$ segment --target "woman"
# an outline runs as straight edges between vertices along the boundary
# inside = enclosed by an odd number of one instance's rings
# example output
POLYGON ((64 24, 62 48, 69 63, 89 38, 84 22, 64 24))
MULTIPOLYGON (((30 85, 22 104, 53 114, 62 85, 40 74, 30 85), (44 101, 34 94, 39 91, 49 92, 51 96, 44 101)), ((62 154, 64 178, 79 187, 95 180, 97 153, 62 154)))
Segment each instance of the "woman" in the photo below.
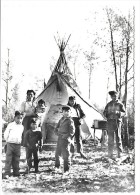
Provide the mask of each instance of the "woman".
POLYGON ((35 96, 35 92, 32 90, 27 90, 27 94, 26 101, 22 102, 21 107, 21 111, 24 115, 23 123, 22 123, 24 127, 24 130, 22 143, 22 145, 24 141, 24 137, 27 130, 29 130, 29 123, 32 117, 33 118, 35 115, 35 108, 36 106, 34 102, 35 96))

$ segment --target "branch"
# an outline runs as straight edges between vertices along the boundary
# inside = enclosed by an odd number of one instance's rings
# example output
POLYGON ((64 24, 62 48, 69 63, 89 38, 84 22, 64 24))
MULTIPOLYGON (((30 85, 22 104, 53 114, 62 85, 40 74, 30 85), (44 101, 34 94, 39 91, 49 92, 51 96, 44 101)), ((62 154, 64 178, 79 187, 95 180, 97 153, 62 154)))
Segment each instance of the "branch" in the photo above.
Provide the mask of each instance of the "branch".
POLYGON ((7 79, 3 79, 3 78, 1 79, 7 83, 7 79))
MULTIPOLYGON (((135 77, 134 76, 132 77, 131 78, 127 80, 127 83, 131 80, 135 77)), ((126 84, 126 82, 123 82, 121 85, 121 87, 126 84)))
POLYGON ((131 67, 130 67, 128 71, 127 69, 127 74, 129 72, 134 65, 134 62, 131 67))
POLYGON ((2 99, 3 102, 6 103, 6 101, 2 99))

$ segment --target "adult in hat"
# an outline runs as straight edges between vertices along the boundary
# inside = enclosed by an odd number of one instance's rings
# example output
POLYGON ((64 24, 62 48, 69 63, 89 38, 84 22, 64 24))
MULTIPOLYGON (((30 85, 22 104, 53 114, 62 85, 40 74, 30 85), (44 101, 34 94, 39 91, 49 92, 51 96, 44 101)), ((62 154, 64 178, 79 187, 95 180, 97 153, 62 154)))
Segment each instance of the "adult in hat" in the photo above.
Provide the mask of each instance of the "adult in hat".
MULTIPOLYGON (((83 120, 85 118, 85 114, 82 109, 79 103, 78 105, 76 102, 76 97, 74 96, 70 96, 68 102, 69 107, 70 105, 71 111, 71 116, 74 122, 75 128, 75 138, 77 146, 77 152, 80 153, 81 157, 86 158, 84 154, 83 153, 82 137, 81 136, 81 128, 82 118, 83 120)), ((71 150, 72 153, 74 153, 74 145, 72 145, 71 150)))
POLYGON ((121 155, 122 149, 121 130, 122 122, 122 118, 125 114, 125 108, 123 104, 118 98, 118 92, 116 91, 109 91, 109 94, 112 100, 108 103, 107 104, 103 113, 107 120, 108 134, 108 153, 109 157, 113 157, 114 139, 115 138, 116 138, 116 144, 118 157, 122 156, 121 155), (114 135, 115 133, 115 136, 114 135))
POLYGON ((36 106, 34 102, 35 98, 35 94, 34 90, 27 90, 26 97, 26 101, 22 102, 20 110, 24 115, 23 123, 24 129, 22 144, 23 144, 24 136, 26 131, 29 130, 29 123, 31 119, 31 118, 35 116, 35 108, 36 106))

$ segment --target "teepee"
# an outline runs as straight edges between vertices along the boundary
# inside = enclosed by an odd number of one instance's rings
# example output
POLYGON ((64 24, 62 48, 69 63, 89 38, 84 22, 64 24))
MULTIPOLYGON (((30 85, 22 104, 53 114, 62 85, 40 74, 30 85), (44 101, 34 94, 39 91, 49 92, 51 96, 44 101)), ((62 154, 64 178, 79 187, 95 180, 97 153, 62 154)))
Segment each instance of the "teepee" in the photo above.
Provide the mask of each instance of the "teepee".
POLYGON ((70 36, 66 42, 64 40, 60 40, 56 41, 60 51, 60 55, 58 60, 49 80, 43 91, 40 93, 36 99, 36 101, 38 101, 42 98, 45 102, 47 107, 46 116, 44 120, 46 126, 47 136, 47 141, 56 141, 57 137, 54 133, 54 129, 59 120, 62 116, 62 111, 61 109, 63 105, 67 105, 69 96, 74 95, 76 98, 76 102, 80 104, 82 108, 86 115, 86 117, 82 125, 81 124, 82 132, 82 137, 85 139, 89 137, 91 134, 93 137, 93 130, 91 127, 94 119, 102 120, 103 118, 101 114, 82 97, 81 93, 77 84, 73 78, 73 76, 68 66, 64 52, 65 49, 69 40, 70 36))

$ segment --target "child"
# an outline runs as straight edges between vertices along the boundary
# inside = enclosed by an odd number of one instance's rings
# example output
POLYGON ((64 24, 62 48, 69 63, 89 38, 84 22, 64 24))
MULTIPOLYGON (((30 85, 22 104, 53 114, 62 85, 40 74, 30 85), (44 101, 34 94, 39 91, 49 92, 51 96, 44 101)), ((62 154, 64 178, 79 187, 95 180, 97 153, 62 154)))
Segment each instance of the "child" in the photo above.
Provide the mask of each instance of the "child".
POLYGON ((66 106, 62 107, 63 116, 59 121, 55 130, 55 132, 58 136, 57 146, 55 156, 56 160, 55 161, 55 167, 58 168, 60 167, 60 162, 59 158, 61 155, 62 154, 64 161, 64 172, 65 172, 69 171, 70 161, 70 149, 72 137, 74 136, 75 130, 74 123, 71 117, 70 116, 70 107, 66 106))
POLYGON ((25 136, 25 140, 24 144, 26 148, 26 154, 28 169, 27 167, 27 172, 29 173, 32 166, 32 155, 33 153, 34 161, 35 173, 39 172, 38 171, 38 147, 40 152, 41 152, 42 142, 42 136, 41 131, 38 131, 37 124, 37 120, 34 118, 32 118, 30 122, 30 129, 26 132, 25 136))
POLYGON ((20 152, 21 146, 22 135, 24 128, 22 124, 23 114, 22 114, 18 111, 16 111, 15 114, 14 118, 14 122, 9 123, 4 133, 4 137, 6 141, 7 145, 6 155, 5 170, 4 178, 7 179, 9 178, 11 171, 11 165, 13 169, 13 176, 20 176, 19 169, 20 152))
POLYGON ((41 98, 38 102, 37 107, 36 105, 36 110, 35 111, 39 118, 39 125, 41 128, 42 135, 43 139, 43 143, 45 143, 46 137, 46 130, 44 120, 46 113, 45 101, 42 99, 41 98))

